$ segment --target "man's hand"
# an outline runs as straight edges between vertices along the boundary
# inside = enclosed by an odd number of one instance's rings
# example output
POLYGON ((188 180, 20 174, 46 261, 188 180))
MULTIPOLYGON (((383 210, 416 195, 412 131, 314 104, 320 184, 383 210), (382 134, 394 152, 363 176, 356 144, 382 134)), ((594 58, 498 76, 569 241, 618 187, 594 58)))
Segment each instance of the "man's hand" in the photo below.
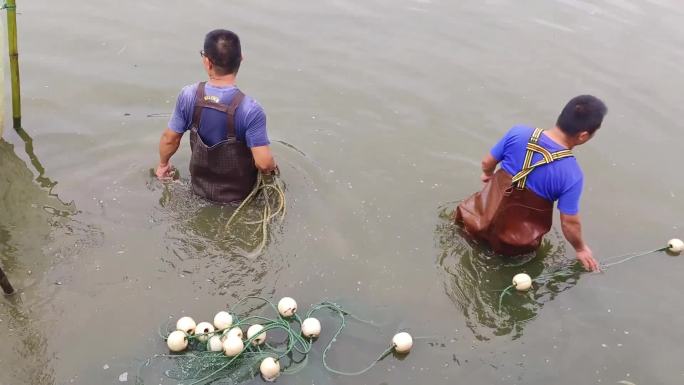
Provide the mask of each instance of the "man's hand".
POLYGON ((582 249, 576 251, 577 258, 582 264, 585 269, 589 271, 596 271, 600 270, 598 262, 593 258, 593 253, 589 247, 587 245, 582 249))
POLYGON ((162 134, 159 144, 160 161, 158 166, 155 171, 155 173, 158 179, 163 180, 168 179, 173 177, 173 166, 171 166, 170 161, 171 156, 176 152, 181 142, 182 134, 175 132, 168 128, 166 128, 162 134))
POLYGON ((277 166, 271 152, 270 147, 268 145, 264 146, 252 147, 251 150, 255 164, 255 165, 262 173, 267 174, 275 170, 276 170, 277 166))
POLYGON ((172 174, 174 169, 172 165, 168 162, 165 164, 160 163, 157 167, 155 173, 158 179, 161 180, 167 180, 172 178, 174 174, 172 174))

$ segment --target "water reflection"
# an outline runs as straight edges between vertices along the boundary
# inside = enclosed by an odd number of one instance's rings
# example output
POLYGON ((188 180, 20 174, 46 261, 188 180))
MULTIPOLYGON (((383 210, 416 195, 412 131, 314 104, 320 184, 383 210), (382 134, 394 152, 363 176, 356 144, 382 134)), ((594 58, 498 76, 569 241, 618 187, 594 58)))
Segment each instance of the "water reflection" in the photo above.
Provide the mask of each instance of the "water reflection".
POLYGON ((3 343, 0 347, 0 359, 5 369, 0 372, 0 383, 25 384, 54 384, 55 380, 46 335, 41 331, 49 329, 36 316, 49 300, 38 295, 33 288, 46 280, 45 273, 57 262, 66 255, 74 256, 73 248, 86 243, 82 233, 83 227, 71 217, 77 212, 74 203, 66 204, 50 191, 57 184, 44 176, 44 169, 32 150, 30 137, 24 132, 25 148, 33 165, 40 173, 34 184, 34 174, 16 154, 13 145, 0 139, 0 214, 0 263, 17 291, 14 296, 4 298, 0 303, 0 321, 3 328, 3 343), (45 244, 52 245, 48 250, 54 250, 54 258, 45 258, 45 244), (78 241, 74 243, 74 234, 78 235, 78 241))
POLYGON ((454 204, 440 209, 440 220, 436 228, 436 241, 440 251, 438 262, 442 270, 445 292, 465 316, 467 325, 479 340, 488 340, 497 336, 511 335, 514 340, 522 336, 526 323, 535 317, 545 304, 553 299, 560 293, 574 286, 579 278, 582 269, 573 261, 568 262, 565 252, 565 244, 557 233, 551 232, 545 238, 540 248, 536 253, 513 259, 501 257, 465 237, 460 228, 451 221, 454 204), (513 292, 508 295, 504 295, 500 305, 501 292, 511 283, 512 276, 522 272, 529 274, 535 281, 533 289, 526 293, 513 292))
MULTIPOLYGON (((35 240, 45 240, 51 237, 55 237, 54 230, 61 229, 68 233, 73 231, 73 227, 68 218, 77 212, 74 203, 66 204, 53 194, 49 190, 56 183, 49 182, 48 191, 33 182, 33 174, 26 165, 14 152, 13 145, 0 139, 0 194, 3 198, 0 202, 0 251, 1 257, 0 261, 9 273, 23 263, 39 262, 43 263, 42 259, 34 258, 42 255, 41 244, 35 240)), ((49 181, 47 177, 42 181, 49 181)))
POLYGON ((23 128, 19 127, 14 129, 24 143, 24 149, 30 160, 32 165, 38 173, 36 180, 41 187, 48 190, 48 194, 58 198, 57 195, 52 193, 52 189, 57 185, 57 182, 52 180, 45 175, 45 169, 35 153, 33 146, 33 140, 23 128))

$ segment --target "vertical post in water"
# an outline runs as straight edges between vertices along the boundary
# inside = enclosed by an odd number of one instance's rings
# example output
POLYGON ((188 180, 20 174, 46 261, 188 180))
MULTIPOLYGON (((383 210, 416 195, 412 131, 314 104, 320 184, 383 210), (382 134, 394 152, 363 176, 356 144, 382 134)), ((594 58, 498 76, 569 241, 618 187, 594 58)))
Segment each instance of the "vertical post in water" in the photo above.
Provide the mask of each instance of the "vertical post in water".
MULTIPOLYGON (((3 136, 3 132, 5 125, 5 72, 4 70, 5 60, 3 56, 0 60, 0 141, 3 136)), ((4 29, 0 35, 0 52, 4 52, 4 36, 1 35, 4 34, 4 29)))
POLYGON ((10 283, 7 277, 3 271, 1 267, 0 268, 0 285, 2 288, 5 294, 10 295, 14 293, 14 289, 10 283))
MULTIPOLYGON (((16 41, 16 23, 15 4, 15 0, 8 0, 6 4, 2 7, 8 11, 8 30, 13 30, 10 27, 10 9, 12 12, 12 24, 14 32, 15 33, 9 32, 8 36, 14 36, 14 51, 10 47, 11 66, 12 66, 16 66, 17 86, 18 88, 18 57, 16 41), (11 55, 14 52, 14 56, 11 55)), ((4 70, 0 77, 0 92, 3 96, 0 96, 0 140, 4 123, 4 70)), ((9 295, 14 293, 14 289, 8 279, 1 267, 0 268, 0 284, 5 294, 9 295)), ((13 67, 12 68, 12 74, 13 102, 14 100, 14 75, 15 71, 13 67)), ((15 129, 19 123, 20 125, 20 119, 15 118, 15 129)), ((11 47, 12 37, 9 37, 11 47)), ((14 116, 20 117, 20 113, 18 113, 14 116)), ((19 91, 17 87, 17 101, 19 91)), ((19 111, 19 107, 17 107, 17 111, 19 111)))
POLYGON ((12 100, 13 125, 16 130, 21 127, 21 111, 20 88, 19 76, 18 53, 17 35, 16 14, 16 5, 15 0, 7 0, 4 6, 7 13, 7 21, 9 48, 11 78, 12 100))

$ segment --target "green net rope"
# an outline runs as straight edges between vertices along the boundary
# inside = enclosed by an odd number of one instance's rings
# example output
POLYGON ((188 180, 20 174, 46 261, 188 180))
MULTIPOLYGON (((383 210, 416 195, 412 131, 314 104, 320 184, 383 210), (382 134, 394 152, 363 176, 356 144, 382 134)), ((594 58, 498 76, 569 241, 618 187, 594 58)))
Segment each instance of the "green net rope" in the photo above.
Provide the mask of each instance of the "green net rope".
MULTIPOLYGON (((634 259, 654 253, 668 250, 669 246, 668 246, 646 251, 615 256, 604 259, 600 264, 600 268, 604 269, 624 263, 634 259)), ((538 275, 537 277, 533 278, 533 281, 539 281, 548 280, 558 275, 566 274, 567 270, 571 268, 578 262, 574 261, 570 264, 562 265, 546 273, 538 275)), ((504 297, 510 293, 510 289, 514 287, 514 285, 510 285, 503 290, 499 298, 498 306, 498 310, 500 313, 504 297)))
MULTIPOLYGON (((271 357, 278 361, 284 373, 295 373, 306 365, 315 339, 304 337, 301 331, 302 320, 296 312, 292 317, 281 317, 276 305, 267 299, 256 296, 248 296, 239 301, 229 309, 234 321, 229 328, 206 333, 186 334, 188 341, 188 347, 184 352, 175 354, 158 354, 145 361, 138 372, 137 383, 142 384, 142 372, 151 367, 155 360, 166 360, 172 362, 173 367, 163 371, 164 375, 184 385, 194 385, 217 384, 233 385, 249 380, 259 373, 258 365, 265 357, 271 357), (236 327, 248 327, 256 324, 262 325, 263 329, 244 341, 244 349, 234 357, 228 357, 222 352, 206 351, 206 342, 200 342, 215 335, 221 335, 236 327), (250 302, 257 302, 253 309, 269 308, 276 315, 272 317, 260 315, 241 314, 236 310, 250 302), (268 343, 258 345, 254 343, 263 333, 278 331, 286 336, 284 341, 278 342, 270 338, 268 343)), ((334 343, 347 325, 348 319, 375 326, 377 324, 355 316, 333 302, 325 301, 311 307, 306 314, 305 319, 324 311, 332 312, 341 322, 323 350, 322 361, 324 368, 333 374, 351 376, 360 375, 367 372, 393 351, 393 346, 388 347, 366 367, 357 371, 343 371, 332 368, 327 361, 327 355, 334 343)), ((164 331, 160 330, 160 337, 167 340, 170 332, 168 322, 164 331)))

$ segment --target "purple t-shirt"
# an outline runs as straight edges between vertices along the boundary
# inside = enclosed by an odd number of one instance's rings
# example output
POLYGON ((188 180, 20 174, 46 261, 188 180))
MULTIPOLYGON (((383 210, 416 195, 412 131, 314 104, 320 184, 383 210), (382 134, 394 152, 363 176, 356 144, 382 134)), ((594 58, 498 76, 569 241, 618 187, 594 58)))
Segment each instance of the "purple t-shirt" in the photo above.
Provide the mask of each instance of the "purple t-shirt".
MULTIPOLYGON (((249 148, 270 145, 266 128, 266 115, 261 106, 252 98, 246 95, 236 111, 235 118, 236 138, 245 143, 249 148)), ((198 84, 193 84, 184 87, 179 94, 176 105, 168 126, 172 131, 181 134, 190 129, 198 84)), ((224 118, 223 123, 202 126, 199 133, 203 140, 208 146, 212 146, 226 138, 227 127, 224 118)), ((206 83, 205 88, 205 95, 217 97, 221 100, 230 100, 236 93, 238 88, 234 86, 224 87, 217 87, 206 83)), ((203 115, 210 110, 204 109, 203 115)))
MULTIPOLYGON (((557 207, 561 213, 568 215, 576 215, 579 211, 579 203, 583 186, 583 174, 575 157, 566 157, 536 168, 527 176, 526 187, 538 195, 551 201, 558 201, 557 207)), ((522 125, 518 125, 511 128, 506 134, 491 150, 491 155, 501 163, 501 167, 511 175, 517 174, 522 168, 526 152, 526 147, 535 128, 522 125)), ((553 141, 542 133, 539 139, 538 144, 553 153, 558 151, 568 149, 553 141)), ((532 164, 541 159, 542 155, 538 153, 533 153, 532 164)))

